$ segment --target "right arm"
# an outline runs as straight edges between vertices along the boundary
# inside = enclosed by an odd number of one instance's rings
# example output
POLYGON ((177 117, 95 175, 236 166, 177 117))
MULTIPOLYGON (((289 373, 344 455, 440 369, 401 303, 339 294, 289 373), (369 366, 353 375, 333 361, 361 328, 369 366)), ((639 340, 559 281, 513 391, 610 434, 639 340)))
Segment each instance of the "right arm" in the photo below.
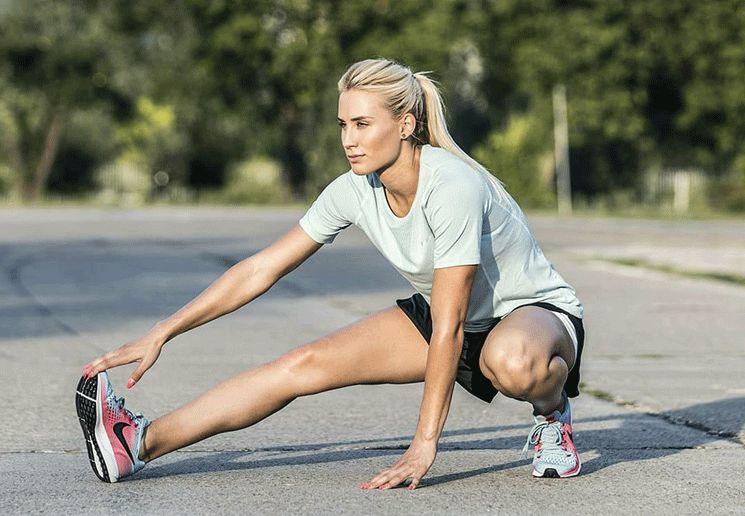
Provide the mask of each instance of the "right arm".
POLYGON ((149 332, 141 338, 130 342, 92 361, 84 367, 83 374, 93 377, 100 371, 138 361, 140 365, 131 377, 128 388, 138 381, 157 359, 164 344, 178 335, 236 310, 268 291, 278 280, 296 268, 323 246, 307 235, 298 223, 293 228, 268 247, 232 266, 200 294, 170 317, 155 324, 149 332))
POLYGON ((267 291, 281 278, 296 268, 324 245, 313 240, 297 224, 274 243, 261 251, 243 260, 230 268, 199 295, 170 317, 156 324, 152 331, 160 335, 164 344, 180 334, 232 312, 247 304, 267 291))

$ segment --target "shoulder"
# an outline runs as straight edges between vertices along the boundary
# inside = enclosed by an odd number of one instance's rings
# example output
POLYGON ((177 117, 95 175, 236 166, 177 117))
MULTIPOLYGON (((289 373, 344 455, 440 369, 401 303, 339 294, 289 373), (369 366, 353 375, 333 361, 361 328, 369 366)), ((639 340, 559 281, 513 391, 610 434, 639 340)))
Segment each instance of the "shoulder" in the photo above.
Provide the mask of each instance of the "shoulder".
POLYGON ((367 182, 364 176, 359 176, 350 169, 348 171, 334 178, 323 190, 321 195, 330 195, 334 197, 348 198, 351 195, 358 194, 364 191, 364 188, 367 182))
POLYGON ((486 186, 485 180, 480 173, 460 158, 444 149, 431 147, 427 157, 426 165, 429 170, 430 179, 428 182, 423 201, 425 206, 444 202, 451 203, 458 198, 468 202, 478 199, 483 200, 486 186))

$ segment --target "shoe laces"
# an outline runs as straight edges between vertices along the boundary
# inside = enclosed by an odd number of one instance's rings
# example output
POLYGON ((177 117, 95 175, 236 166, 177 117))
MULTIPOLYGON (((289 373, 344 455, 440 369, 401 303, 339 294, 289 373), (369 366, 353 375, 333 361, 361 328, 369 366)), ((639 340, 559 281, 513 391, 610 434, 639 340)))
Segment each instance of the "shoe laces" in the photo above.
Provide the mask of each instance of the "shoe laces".
POLYGON ((138 412, 134 413, 125 407, 124 408, 125 398, 123 397, 118 398, 115 396, 111 396, 118 410, 123 410, 130 419, 136 422, 139 427, 142 418, 144 417, 142 412, 138 412))
POLYGON ((540 442, 542 446, 542 452, 549 454, 556 453, 567 454, 566 450, 561 447, 562 441, 562 423, 555 419, 540 420, 534 416, 535 423, 530 432, 521 453, 521 458, 527 458, 528 450, 530 446, 535 446, 540 442))

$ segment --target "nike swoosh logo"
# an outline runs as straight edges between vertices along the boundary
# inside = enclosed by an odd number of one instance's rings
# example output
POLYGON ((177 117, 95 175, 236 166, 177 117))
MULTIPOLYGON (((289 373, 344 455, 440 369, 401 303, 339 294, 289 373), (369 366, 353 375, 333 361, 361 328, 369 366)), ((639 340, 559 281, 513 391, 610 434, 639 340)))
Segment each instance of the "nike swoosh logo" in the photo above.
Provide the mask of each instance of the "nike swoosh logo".
POLYGON ((115 434, 122 444, 129 457, 134 465, 134 459, 127 442, 123 434, 123 428, 131 426, 128 423, 119 422, 113 425, 113 430, 115 434))

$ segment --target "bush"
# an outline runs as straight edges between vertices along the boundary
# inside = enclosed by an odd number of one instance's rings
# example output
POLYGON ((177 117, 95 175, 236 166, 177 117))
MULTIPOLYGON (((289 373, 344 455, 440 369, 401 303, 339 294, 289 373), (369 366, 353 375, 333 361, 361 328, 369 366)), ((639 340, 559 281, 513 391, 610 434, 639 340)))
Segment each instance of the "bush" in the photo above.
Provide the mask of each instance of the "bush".
POLYGON ((543 208, 554 207, 556 203, 553 168, 552 143, 550 137, 534 115, 526 114, 511 117, 504 131, 495 131, 490 134, 485 143, 476 147, 473 152, 473 157, 492 172, 505 183, 508 191, 522 207, 543 208))
POLYGON ((0 163, 0 196, 5 196, 10 194, 15 188, 17 179, 12 170, 7 164, 0 163))
POLYGON ((101 166, 97 169, 94 176, 99 188, 98 199, 106 203, 142 204, 147 200, 151 191, 152 183, 150 174, 146 168, 134 160, 119 159, 101 166))
POLYGON ((741 173, 731 173, 723 177, 714 179, 709 182, 707 192, 710 204, 713 209, 734 212, 745 212, 745 174, 741 173))
POLYGON ((277 162, 267 157, 259 156, 235 164, 228 168, 227 179, 222 194, 225 201, 241 204, 261 204, 289 202, 292 198, 290 190, 283 180, 281 168, 277 162))

